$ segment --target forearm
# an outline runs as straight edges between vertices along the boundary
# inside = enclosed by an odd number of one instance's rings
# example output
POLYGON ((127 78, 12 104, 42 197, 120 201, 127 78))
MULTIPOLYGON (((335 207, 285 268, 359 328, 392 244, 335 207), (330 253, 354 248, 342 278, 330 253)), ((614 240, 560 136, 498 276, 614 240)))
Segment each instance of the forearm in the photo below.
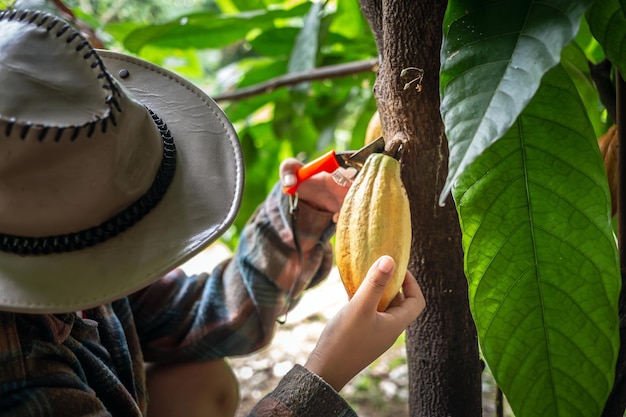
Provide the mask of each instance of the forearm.
POLYGON ((293 238, 288 200, 277 187, 257 210, 244 229, 234 257, 214 270, 210 275, 204 274, 189 278, 180 271, 175 271, 132 298, 147 360, 188 359, 203 359, 243 354, 259 349, 270 340, 277 318, 289 304, 290 290, 295 289, 291 296, 296 299, 303 290, 318 283, 327 276, 332 266, 332 255, 329 239, 335 231, 331 213, 317 211, 303 204, 298 211, 296 221, 296 234, 302 253, 300 258, 293 238))
MULTIPOLYGON (((235 258, 226 267, 222 275, 225 299, 230 311, 240 311, 244 314, 236 314, 241 321, 233 327, 250 329, 246 335, 248 343, 238 344, 243 350, 234 353, 241 354, 250 352, 265 346, 272 337, 277 317, 288 309, 294 300, 301 296, 302 291, 317 284, 329 274, 333 262, 332 251, 329 240, 334 232, 332 213, 315 210, 305 204, 301 204, 296 214, 295 223, 296 227, 295 238, 299 242, 300 254, 297 248, 292 231, 293 224, 286 197, 277 186, 252 217, 241 237, 235 258)), ((238 332, 240 336, 245 332, 238 332)))

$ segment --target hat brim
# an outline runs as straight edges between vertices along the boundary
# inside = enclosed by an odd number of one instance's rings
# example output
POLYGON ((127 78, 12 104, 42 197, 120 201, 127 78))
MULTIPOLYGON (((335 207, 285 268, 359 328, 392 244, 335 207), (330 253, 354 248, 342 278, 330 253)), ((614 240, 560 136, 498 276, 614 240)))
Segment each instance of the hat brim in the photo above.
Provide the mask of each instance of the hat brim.
POLYGON ((136 224, 113 238, 89 248, 65 253, 35 256, 23 256, 0 252, 0 310, 35 313, 60 313, 86 309, 118 299, 146 286, 193 256, 221 236, 235 219, 242 198, 244 182, 244 164, 238 137, 232 125, 217 104, 199 89, 174 73, 137 58, 109 51, 97 51, 109 72, 139 100, 165 121, 173 136, 177 150, 177 167, 173 180, 160 203, 136 224), (118 72, 123 69, 128 71, 129 77, 120 78, 118 72))

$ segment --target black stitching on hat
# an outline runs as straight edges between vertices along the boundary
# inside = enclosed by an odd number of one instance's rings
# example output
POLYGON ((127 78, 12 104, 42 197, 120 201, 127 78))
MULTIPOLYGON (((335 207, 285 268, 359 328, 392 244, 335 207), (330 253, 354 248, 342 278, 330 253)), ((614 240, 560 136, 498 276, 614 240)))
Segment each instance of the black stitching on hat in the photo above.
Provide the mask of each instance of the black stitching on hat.
POLYGON ((66 31, 70 29, 70 26, 68 24, 65 24, 61 27, 62 28, 58 30, 56 35, 57 37, 61 37, 66 31))
POLYGON ((89 42, 86 40, 80 43, 80 44, 76 46, 76 51, 79 51, 83 49, 84 47, 89 45, 89 42))
MULTIPOLYGON (((117 121, 113 112, 111 112, 108 118, 114 126, 117 126, 117 121)), ((105 119, 103 120, 108 120, 106 119, 105 119)))
POLYGON ((5 130, 5 134, 6 136, 10 136, 12 129, 13 125, 14 125, 16 120, 13 117, 9 119, 5 130))
POLYGON ((43 126, 39 135, 39 139, 38 137, 39 142, 42 142, 44 139, 49 129, 49 127, 47 126, 43 126))
POLYGON ((62 127, 57 127, 57 132, 54 139, 55 142, 59 142, 65 129, 62 127))
POLYGON ((48 25, 47 30, 48 31, 50 32, 59 21, 55 19, 48 25))
POLYGON ((110 95, 109 103, 113 106, 114 106, 117 111, 120 112, 122 111, 120 106, 119 103, 115 97, 111 96, 110 95))
POLYGON ((92 137, 95 129, 95 126, 97 122, 91 122, 87 124, 89 125, 88 126, 87 137, 90 138, 92 137))
POLYGON ((79 33, 75 31, 74 31, 67 37, 66 42, 67 44, 71 43, 78 35, 79 37, 79 33))
POLYGON ((163 153, 161 163, 154 180, 148 191, 135 202, 118 214, 99 225, 77 232, 62 235, 42 237, 27 237, 4 234, 0 233, 0 251, 22 255, 44 255, 78 250, 95 245, 117 235, 135 224, 153 209, 161 201, 173 179, 176 167, 176 147, 171 134, 165 123, 152 110, 148 109, 150 114, 159 130, 163 141, 163 153))
MULTIPOLYGON (((30 24, 34 24, 38 27, 49 21, 46 29, 49 33, 60 23, 64 25, 55 33, 51 33, 58 38, 67 33, 67 38, 65 39, 68 44, 80 39, 74 49, 78 52, 85 50, 82 56, 83 59, 92 59, 90 66, 98 72, 94 75, 100 80, 103 80, 101 87, 111 92, 112 99, 107 97, 106 105, 107 104, 106 116, 98 120, 87 122, 89 125, 89 132, 93 132, 96 127, 91 124, 111 117, 112 125, 116 125, 116 121, 114 115, 114 110, 122 111, 114 96, 121 94, 114 82, 112 76, 107 72, 103 62, 89 42, 83 35, 61 19, 49 14, 31 10, 5 10, 0 13, 0 20, 11 20, 15 19, 30 24)), ((49 130, 44 125, 38 124, 33 125, 32 122, 21 122, 11 119, 4 130, 8 137, 12 131, 14 125, 21 126, 22 129, 20 138, 25 139, 26 134, 32 126, 44 130, 39 137, 40 142, 49 130)), ((76 140, 81 126, 66 126, 69 128, 75 128, 71 140, 76 140)), ((59 141, 63 131, 58 130, 54 141, 59 141)), ((103 126, 104 132, 107 126, 103 126)))
POLYGON ((39 17, 39 12, 35 12, 29 21, 29 23, 33 24, 32 23, 39 17))
POLYGON ((72 135, 70 139, 72 142, 76 140, 80 131, 81 127, 82 126, 74 126, 72 135))
POLYGON ((24 140, 29 130, 32 126, 32 123, 30 122, 26 122, 22 128, 21 132, 20 133, 20 139, 24 140))

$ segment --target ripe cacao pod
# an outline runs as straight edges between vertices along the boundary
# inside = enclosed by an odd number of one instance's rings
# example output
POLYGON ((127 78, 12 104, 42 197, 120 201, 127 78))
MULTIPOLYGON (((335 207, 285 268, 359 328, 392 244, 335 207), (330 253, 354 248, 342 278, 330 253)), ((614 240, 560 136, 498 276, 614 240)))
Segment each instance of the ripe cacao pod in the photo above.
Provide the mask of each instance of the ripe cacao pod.
POLYGON ((354 295, 375 260, 384 255, 390 255, 395 260, 395 269, 392 277, 386 287, 377 309, 381 311, 386 310, 389 304, 401 289, 408 265, 412 236, 409 200, 400 176, 400 163, 392 157, 381 153, 375 153, 369 156, 347 193, 338 217, 335 244, 335 258, 342 282, 350 298, 354 295))
POLYGON ((609 185, 611 197, 612 211, 612 216, 615 216, 617 212, 619 165, 619 156, 616 124, 609 128, 607 132, 598 139, 598 144, 602 154, 609 185))

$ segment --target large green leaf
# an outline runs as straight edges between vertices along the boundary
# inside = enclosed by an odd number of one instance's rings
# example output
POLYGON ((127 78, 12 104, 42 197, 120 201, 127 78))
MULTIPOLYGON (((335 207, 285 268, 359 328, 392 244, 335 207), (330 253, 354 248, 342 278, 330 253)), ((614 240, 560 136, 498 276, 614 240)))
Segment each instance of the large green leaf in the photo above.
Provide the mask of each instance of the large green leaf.
POLYGON ((601 117, 603 108, 600 102, 598 94, 590 74, 589 63, 584 52, 576 42, 571 42, 562 52, 561 62, 575 85, 581 98, 582 102, 587 110, 587 114, 593 127, 595 136, 599 137, 605 132, 607 128, 604 124, 601 117))
POLYGON ((545 72, 558 63, 561 51, 576 35, 582 15, 592 0, 553 0, 549 2, 528 0, 450 0, 444 22, 444 39, 441 51, 441 112, 449 143, 449 174, 440 198, 442 203, 454 182, 470 163, 504 134, 509 129, 535 92, 545 72))
POLYGON ((615 363, 619 346, 618 298, 621 284, 616 244, 611 228, 608 186, 598 146, 577 91, 567 72, 559 65, 547 73, 537 93, 519 118, 500 140, 489 148, 466 169, 453 190, 463 234, 466 273, 468 278, 470 303, 484 357, 517 417, 587 417, 600 416, 613 383, 615 363))
POLYGON ((607 57, 619 70, 622 74, 626 74, 626 20, 625 11, 622 5, 623 1, 617 0, 595 0, 593 5, 589 10, 587 17, 591 31, 594 36, 602 46, 607 57))

